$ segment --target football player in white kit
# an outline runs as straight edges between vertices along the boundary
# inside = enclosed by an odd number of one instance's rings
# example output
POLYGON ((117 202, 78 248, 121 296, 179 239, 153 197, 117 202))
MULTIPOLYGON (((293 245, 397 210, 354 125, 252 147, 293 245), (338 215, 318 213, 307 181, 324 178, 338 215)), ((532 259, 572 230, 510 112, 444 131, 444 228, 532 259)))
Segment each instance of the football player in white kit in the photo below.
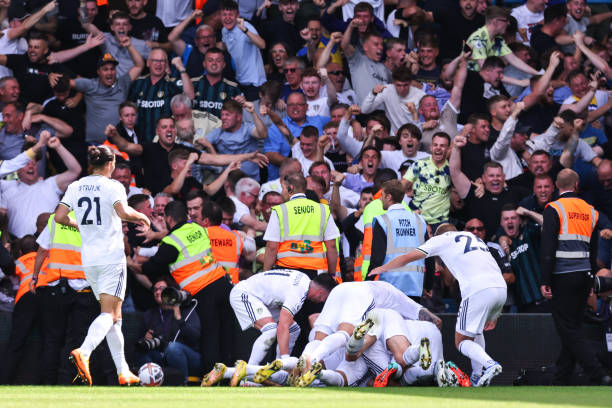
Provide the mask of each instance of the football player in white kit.
POLYGON ((459 283, 462 299, 459 309, 456 326, 455 343, 459 351, 472 361, 472 382, 474 386, 487 386, 493 377, 501 373, 503 367, 486 353, 483 332, 494 328, 506 299, 507 287, 499 267, 485 243, 470 232, 458 232, 452 224, 442 224, 437 229, 434 237, 410 252, 394 259, 388 263, 371 271, 368 275, 377 275, 411 262, 431 256, 439 256, 451 273, 459 283))
MULTIPOLYGON (((413 320, 428 320, 433 322, 437 325, 441 325, 441 320, 422 306, 415 302, 389 283, 380 281, 367 281, 343 283, 332 290, 320 314, 314 324, 313 330, 315 334, 314 340, 307 345, 301 357, 300 368, 304 369, 303 373, 296 382, 297 387, 304 387, 310 385, 322 368, 321 362, 338 350, 346 346, 357 325, 366 319, 367 313, 377 307, 397 310, 405 318, 413 320)), ((361 327, 365 334, 375 323, 369 319, 366 324, 361 327)))
POLYGON ((435 365, 431 362, 443 359, 441 332, 433 323, 425 321, 405 320, 396 310, 376 308, 368 313, 366 321, 356 328, 348 343, 352 346, 347 347, 346 359, 334 370, 322 370, 319 376, 320 380, 327 385, 338 386, 356 386, 365 385, 373 376, 369 374, 368 370, 377 376, 374 385, 379 387, 386 386, 390 375, 395 375, 402 385, 409 385, 418 382, 425 382, 433 380, 435 365), (374 325, 365 336, 359 336, 360 326, 367 324, 367 319, 374 321, 374 325), (384 376, 383 383, 377 383, 381 376, 384 376), (388 372, 388 366, 393 368, 393 372, 388 372))
POLYGON ((124 353, 124 341, 121 329, 121 308, 124 296, 127 274, 122 225, 122 220, 140 224, 147 230, 151 224, 147 216, 128 206, 125 188, 118 182, 110 178, 115 166, 115 155, 107 146, 89 146, 88 157, 92 170, 92 174, 70 184, 67 189, 55 212, 55 220, 59 223, 79 229, 81 236, 81 257, 85 276, 101 306, 101 314, 91 323, 86 337, 81 347, 71 352, 70 359, 74 363, 83 382, 93 385, 89 369, 89 356, 102 340, 106 338, 119 378, 119 385, 137 384, 140 380, 129 369, 124 353), (75 211, 76 220, 69 218, 69 211, 75 211))
MULTIPOLYGON (((235 285, 230 294, 230 303, 243 331, 251 327, 258 329, 261 333, 254 343, 248 363, 241 360, 237 361, 231 376, 224 363, 217 363, 211 372, 206 375, 201 385, 210 386, 225 378, 230 378, 230 386, 236 386, 245 377, 254 374, 263 367, 259 366, 276 339, 278 345, 277 360, 269 364, 277 370, 282 369, 282 359, 288 359, 300 332, 300 327, 294 320, 295 314, 299 312, 306 298, 315 303, 325 302, 331 291, 336 285, 336 281, 328 274, 320 274, 312 280, 302 272, 286 269, 279 269, 259 273, 235 285)), ((254 382, 261 382, 258 377, 254 382)))

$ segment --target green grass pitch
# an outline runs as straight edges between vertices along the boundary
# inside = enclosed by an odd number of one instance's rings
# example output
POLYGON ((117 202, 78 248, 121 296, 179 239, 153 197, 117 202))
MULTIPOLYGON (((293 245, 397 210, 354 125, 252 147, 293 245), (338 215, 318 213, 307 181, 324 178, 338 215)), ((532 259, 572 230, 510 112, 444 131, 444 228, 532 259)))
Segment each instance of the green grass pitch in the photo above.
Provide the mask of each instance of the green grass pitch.
POLYGON ((501 407, 612 407, 612 387, 492 387, 480 389, 440 388, 429 387, 425 388, 409 387, 380 389, 366 388, 313 388, 307 389, 285 388, 236 388, 162 387, 156 388, 134 387, 130 388, 108 387, 70 387, 13 386, 0 388, 0 408, 20 407, 103 408, 192 408, 224 408, 245 407, 268 408, 301 408, 324 407, 368 408, 383 407, 395 408, 448 407, 458 408, 501 407))

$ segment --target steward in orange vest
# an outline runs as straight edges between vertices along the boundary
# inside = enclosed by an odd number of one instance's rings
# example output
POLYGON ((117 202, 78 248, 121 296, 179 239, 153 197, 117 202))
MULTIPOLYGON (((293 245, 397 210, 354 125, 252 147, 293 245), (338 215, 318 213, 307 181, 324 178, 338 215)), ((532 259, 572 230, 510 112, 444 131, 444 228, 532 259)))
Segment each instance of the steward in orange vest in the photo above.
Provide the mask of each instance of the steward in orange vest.
POLYGON ((202 225, 207 230, 213 255, 219 264, 225 268, 231 277, 232 283, 236 284, 239 280, 239 261, 244 248, 244 244, 241 236, 238 231, 225 229, 221 227, 222 215, 222 210, 216 203, 208 202, 202 208, 202 225))
POLYGON ((212 252, 207 230, 195 223, 187 223, 187 210, 183 202, 173 201, 166 206, 164 217, 169 233, 162 241, 156 254, 142 265, 142 272, 154 281, 169 272, 181 289, 190 293, 197 302, 196 308, 202 327, 200 341, 200 350, 203 361, 203 370, 207 373, 218 361, 230 361, 232 354, 234 315, 229 302, 229 294, 232 287, 228 276, 224 268, 218 264, 212 252))

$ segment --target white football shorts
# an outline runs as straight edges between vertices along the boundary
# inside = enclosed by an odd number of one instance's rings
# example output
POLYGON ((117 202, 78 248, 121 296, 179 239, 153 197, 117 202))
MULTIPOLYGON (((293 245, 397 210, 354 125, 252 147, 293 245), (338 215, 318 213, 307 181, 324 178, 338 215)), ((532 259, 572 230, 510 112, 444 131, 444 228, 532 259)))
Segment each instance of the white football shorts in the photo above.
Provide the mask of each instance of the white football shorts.
POLYGON ((127 281, 127 270, 126 263, 119 263, 117 264, 86 266, 83 267, 85 276, 92 289, 96 299, 100 300, 100 294, 107 294, 124 300, 127 281))
POLYGON ((507 289, 494 287, 481 290, 462 300, 459 308, 456 325, 456 332, 469 337, 473 337, 478 334, 482 334, 484 327, 487 322, 497 320, 505 303, 507 294, 507 289))

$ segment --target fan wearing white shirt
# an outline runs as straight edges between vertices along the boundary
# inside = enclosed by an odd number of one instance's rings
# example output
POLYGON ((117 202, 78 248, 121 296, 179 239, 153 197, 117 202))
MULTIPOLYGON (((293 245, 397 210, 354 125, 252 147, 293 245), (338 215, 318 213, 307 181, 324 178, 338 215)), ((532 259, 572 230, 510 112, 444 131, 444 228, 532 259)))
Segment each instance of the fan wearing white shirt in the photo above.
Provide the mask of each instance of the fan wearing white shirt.
POLYGON ((336 90, 333 84, 327 75, 326 69, 322 68, 318 71, 313 68, 308 68, 302 73, 301 80, 301 87, 306 97, 306 101, 308 105, 307 116, 321 116, 330 117, 330 107, 337 102, 336 90), (325 83, 327 95, 323 95, 321 91, 325 83))
POLYGON ((485 243, 470 232, 458 232, 452 224, 442 224, 436 231, 434 237, 410 252, 394 259, 386 264, 371 271, 368 275, 377 275, 402 266, 417 260, 432 256, 439 256, 444 264, 459 283, 462 299, 457 318, 455 338, 455 343, 459 351, 472 360, 472 378, 476 380, 474 386, 488 386, 492 378, 501 373, 502 367, 485 352, 483 330, 493 330, 506 300, 507 287, 499 267, 485 243), (484 369, 481 376, 478 369, 484 369))

